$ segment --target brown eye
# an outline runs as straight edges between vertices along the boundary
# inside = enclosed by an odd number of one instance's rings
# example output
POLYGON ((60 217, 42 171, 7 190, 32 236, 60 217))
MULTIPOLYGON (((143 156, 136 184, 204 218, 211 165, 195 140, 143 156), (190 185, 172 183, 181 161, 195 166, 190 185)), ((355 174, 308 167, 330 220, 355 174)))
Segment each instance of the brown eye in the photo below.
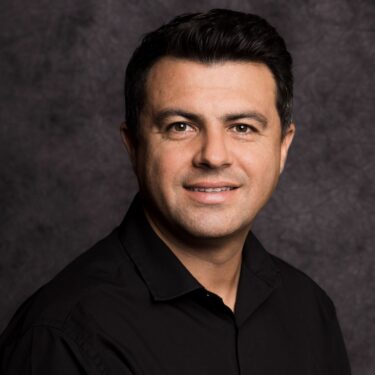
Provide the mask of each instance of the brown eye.
POLYGON ((232 128, 235 132, 239 133, 243 133, 244 134, 249 133, 256 132, 256 129, 253 127, 249 125, 245 124, 236 124, 238 125, 234 125, 232 128))
POLYGON ((181 132, 192 131, 192 127, 189 125, 183 122, 177 122, 171 125, 170 124, 169 130, 177 132, 181 132))
POLYGON ((178 122, 170 123, 170 124, 166 126, 165 132, 165 136, 170 139, 173 140, 179 140, 188 139, 195 135, 197 130, 195 126, 185 122, 181 121, 178 122))

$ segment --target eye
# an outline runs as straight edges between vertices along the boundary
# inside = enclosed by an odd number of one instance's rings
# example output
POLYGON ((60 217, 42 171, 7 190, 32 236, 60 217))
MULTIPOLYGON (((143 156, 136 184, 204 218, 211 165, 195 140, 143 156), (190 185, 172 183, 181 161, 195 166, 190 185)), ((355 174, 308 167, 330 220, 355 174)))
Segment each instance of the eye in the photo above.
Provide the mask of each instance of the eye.
POLYGON ((182 133, 185 132, 194 131, 193 127, 190 125, 186 123, 182 122, 177 122, 175 123, 174 123, 169 126, 168 127, 168 131, 178 132, 182 133))
POLYGON ((257 129, 253 126, 246 124, 236 124, 231 127, 231 129, 237 133, 245 134, 257 132, 257 129))
POLYGON ((195 135, 197 130, 196 126, 190 124, 182 121, 179 121, 172 123, 167 126, 164 133, 164 136, 172 140, 181 140, 185 139, 190 138, 195 135))

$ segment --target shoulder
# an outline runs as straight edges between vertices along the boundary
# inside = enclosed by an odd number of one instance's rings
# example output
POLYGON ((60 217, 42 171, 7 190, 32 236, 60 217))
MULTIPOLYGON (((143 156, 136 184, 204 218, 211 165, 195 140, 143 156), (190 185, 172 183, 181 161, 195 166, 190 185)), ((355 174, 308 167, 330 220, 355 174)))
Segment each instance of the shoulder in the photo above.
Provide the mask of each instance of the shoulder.
POLYGON ((8 326, 0 337, 0 345, 10 338, 22 337, 30 329, 43 326, 62 331, 66 330, 78 311, 82 310, 86 311, 90 308, 84 308, 85 304, 90 306, 94 303, 99 303, 106 290, 117 282, 118 274, 132 273, 132 265, 118 238, 118 231, 114 230, 113 232, 76 258, 61 271, 49 282, 40 288, 21 305, 11 320, 8 326))
POLYGON ((335 307, 333 301, 322 287, 304 272, 298 269, 275 255, 269 254, 276 265, 280 276, 280 287, 284 296, 288 299, 288 303, 300 311, 306 311, 306 314, 317 315, 330 319, 334 319, 336 314, 335 307))

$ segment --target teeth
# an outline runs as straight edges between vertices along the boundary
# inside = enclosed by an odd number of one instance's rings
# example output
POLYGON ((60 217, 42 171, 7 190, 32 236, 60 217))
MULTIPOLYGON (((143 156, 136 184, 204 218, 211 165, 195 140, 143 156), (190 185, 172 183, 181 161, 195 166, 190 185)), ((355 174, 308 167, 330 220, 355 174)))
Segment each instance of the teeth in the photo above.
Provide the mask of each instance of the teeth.
POLYGON ((190 190, 198 192, 202 192, 213 193, 217 192, 228 191, 234 189, 231 187, 222 187, 218 188, 190 188, 190 190))

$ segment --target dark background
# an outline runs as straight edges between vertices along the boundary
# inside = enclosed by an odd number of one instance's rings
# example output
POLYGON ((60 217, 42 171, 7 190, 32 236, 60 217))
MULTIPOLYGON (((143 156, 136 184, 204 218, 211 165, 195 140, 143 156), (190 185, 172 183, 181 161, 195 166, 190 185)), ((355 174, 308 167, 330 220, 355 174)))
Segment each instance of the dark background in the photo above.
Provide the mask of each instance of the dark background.
POLYGON ((182 12, 207 10, 213 7, 223 7, 258 13, 275 25, 286 40, 295 62, 295 119, 298 131, 288 163, 276 193, 255 224, 255 230, 268 250, 303 270, 321 285, 334 300, 345 338, 354 374, 371 375, 375 373, 375 277, 373 248, 374 236, 374 140, 374 62, 375 44, 374 31, 375 9, 373 1, 320 0, 316 1, 233 1, 182 1, 58 0, 1 0, 0 5, 0 157, 1 172, 0 195, 0 332, 22 301, 88 247, 104 236, 120 222, 136 190, 136 183, 120 139, 118 127, 124 117, 122 90, 125 66, 141 35, 182 12))

